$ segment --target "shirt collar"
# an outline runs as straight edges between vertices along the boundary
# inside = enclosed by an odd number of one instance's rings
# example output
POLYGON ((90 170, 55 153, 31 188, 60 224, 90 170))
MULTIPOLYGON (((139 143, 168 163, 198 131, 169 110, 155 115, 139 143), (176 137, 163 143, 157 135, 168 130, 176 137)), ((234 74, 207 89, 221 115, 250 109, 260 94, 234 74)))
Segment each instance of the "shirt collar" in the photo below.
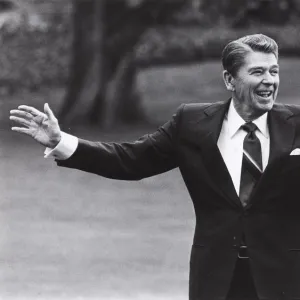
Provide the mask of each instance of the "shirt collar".
MULTIPOLYGON (((228 112, 226 117, 228 124, 228 132, 230 137, 233 137, 245 122, 237 112, 233 104, 233 103, 232 99, 231 101, 228 112)), ((253 122, 258 128, 261 133, 267 138, 269 138, 269 133, 268 129, 267 120, 268 113, 267 112, 261 116, 253 121, 253 122)))

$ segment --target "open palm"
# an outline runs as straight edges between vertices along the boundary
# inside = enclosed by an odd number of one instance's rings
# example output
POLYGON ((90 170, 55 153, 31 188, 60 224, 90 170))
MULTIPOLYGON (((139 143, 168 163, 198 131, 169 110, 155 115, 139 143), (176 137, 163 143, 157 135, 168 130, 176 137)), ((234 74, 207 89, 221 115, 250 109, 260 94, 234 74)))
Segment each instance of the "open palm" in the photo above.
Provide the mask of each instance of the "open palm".
POLYGON ((61 134, 60 129, 57 118, 54 115, 48 104, 45 104, 44 109, 44 113, 32 107, 24 105, 19 106, 18 109, 11 110, 11 114, 10 119, 23 127, 12 127, 12 130, 21 133, 31 136, 34 139, 41 144, 47 147, 54 148, 59 142, 61 138, 61 134))

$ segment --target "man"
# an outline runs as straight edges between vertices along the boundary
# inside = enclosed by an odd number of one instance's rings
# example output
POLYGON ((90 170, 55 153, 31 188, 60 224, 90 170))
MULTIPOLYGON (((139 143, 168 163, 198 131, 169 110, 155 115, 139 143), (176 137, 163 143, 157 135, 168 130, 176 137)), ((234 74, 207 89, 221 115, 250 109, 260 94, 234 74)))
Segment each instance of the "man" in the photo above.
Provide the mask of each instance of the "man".
POLYGON ((190 285, 189 294, 190 300, 209 300, 300 299, 300 199, 298 195, 298 175, 300 171, 300 156, 290 154, 300 154, 300 107, 291 105, 274 104, 278 92, 279 82, 278 49, 276 42, 267 36, 259 34, 241 38, 228 44, 223 51, 222 61, 224 69, 223 76, 226 87, 232 94, 231 99, 213 104, 196 104, 182 105, 172 119, 154 133, 143 137, 134 143, 95 143, 76 138, 61 132, 57 120, 46 103, 43 113, 29 106, 21 106, 12 112, 11 119, 24 127, 12 127, 14 131, 27 134, 47 147, 46 156, 54 156, 59 166, 74 168, 116 179, 137 180, 165 172, 178 166, 193 201, 196 215, 196 226, 190 261, 190 285))

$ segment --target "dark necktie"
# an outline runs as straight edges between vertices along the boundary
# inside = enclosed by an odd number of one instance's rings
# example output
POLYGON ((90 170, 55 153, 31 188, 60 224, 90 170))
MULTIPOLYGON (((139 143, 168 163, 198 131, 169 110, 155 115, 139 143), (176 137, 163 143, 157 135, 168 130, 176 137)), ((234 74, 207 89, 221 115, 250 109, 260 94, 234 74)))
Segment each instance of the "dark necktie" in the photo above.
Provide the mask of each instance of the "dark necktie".
POLYGON ((240 193, 239 195, 242 205, 245 206, 248 204, 251 194, 256 184, 260 178, 263 170, 262 167, 262 161, 261 146, 260 142, 255 133, 257 127, 254 123, 250 122, 241 126, 241 128, 247 132, 243 145, 243 155, 241 175, 240 189, 240 193))

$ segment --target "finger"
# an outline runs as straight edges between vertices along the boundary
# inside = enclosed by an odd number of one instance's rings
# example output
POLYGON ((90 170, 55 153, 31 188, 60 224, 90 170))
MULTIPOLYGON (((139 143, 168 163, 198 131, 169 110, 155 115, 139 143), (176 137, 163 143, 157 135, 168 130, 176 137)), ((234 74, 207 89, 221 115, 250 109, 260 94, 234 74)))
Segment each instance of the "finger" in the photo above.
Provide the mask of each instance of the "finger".
POLYGON ((56 119, 56 118, 53 112, 50 108, 48 103, 45 103, 44 106, 44 111, 47 116, 50 120, 52 120, 56 119))
POLYGON ((15 122, 24 126, 30 127, 31 123, 31 122, 23 118, 21 118, 14 116, 10 116, 10 120, 11 120, 15 122))
POLYGON ((33 118, 33 115, 30 113, 24 111, 18 110, 12 110, 10 111, 11 115, 14 115, 20 117, 31 119, 33 118))
POLYGON ((21 127, 12 127, 11 129, 16 132, 24 134, 31 136, 32 136, 32 131, 30 129, 21 127))
POLYGON ((17 107, 19 108, 17 109, 25 111, 32 114, 34 116, 44 116, 43 112, 42 112, 38 110, 33 107, 25 105, 21 105, 17 107))

